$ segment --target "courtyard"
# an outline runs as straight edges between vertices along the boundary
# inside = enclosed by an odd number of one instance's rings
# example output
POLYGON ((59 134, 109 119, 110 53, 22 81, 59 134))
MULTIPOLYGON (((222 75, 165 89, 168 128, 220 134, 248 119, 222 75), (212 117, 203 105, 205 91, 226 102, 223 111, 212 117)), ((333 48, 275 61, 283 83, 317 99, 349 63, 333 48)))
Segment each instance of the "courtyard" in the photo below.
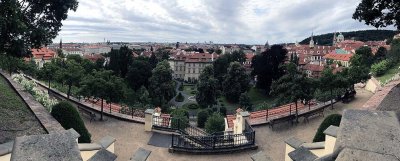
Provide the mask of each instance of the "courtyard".
MULTIPOLYGON (((152 151, 148 159, 152 161, 179 161, 194 160, 198 161, 213 160, 226 161, 239 160, 244 161, 251 160, 250 156, 260 151, 262 151, 274 160, 278 161, 284 159, 285 140, 291 137, 296 137, 306 142, 311 142, 320 124, 324 118, 320 117, 312 118, 308 123, 304 123, 301 119, 299 124, 292 126, 285 124, 280 124, 272 130, 266 125, 252 127, 256 130, 256 143, 259 147, 257 150, 223 155, 195 155, 185 154, 169 153, 167 148, 161 148, 147 145, 152 133, 144 131, 144 125, 122 121, 112 118, 107 117, 107 121, 102 122, 98 121, 91 122, 87 117, 83 117, 85 124, 92 136, 92 140, 95 142, 107 135, 114 136, 117 140, 115 146, 115 152, 118 156, 117 160, 125 161, 129 159, 139 147, 152 151)), ((362 89, 357 89, 357 94, 355 99, 346 105, 340 102, 334 105, 334 109, 327 108, 324 112, 325 116, 335 113, 342 113, 343 109, 356 108, 360 108, 373 94, 362 89)))

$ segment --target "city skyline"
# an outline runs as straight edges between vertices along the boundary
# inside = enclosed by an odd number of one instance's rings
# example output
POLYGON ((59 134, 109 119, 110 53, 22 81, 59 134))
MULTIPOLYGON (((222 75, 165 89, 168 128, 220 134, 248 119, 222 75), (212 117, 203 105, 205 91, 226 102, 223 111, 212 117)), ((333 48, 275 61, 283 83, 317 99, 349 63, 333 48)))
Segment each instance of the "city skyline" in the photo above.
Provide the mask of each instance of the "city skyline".
MULTIPOLYGON (((252 0, 248 1, 229 1, 225 0, 213 1, 186 1, 182 0, 164 1, 123 0, 115 1, 98 0, 100 1, 80 1, 76 12, 70 12, 67 20, 63 22, 64 25, 58 37, 52 41, 57 43, 62 38, 64 42, 103 42, 104 39, 116 42, 197 42, 212 41, 216 43, 259 44, 264 44, 267 40, 271 43, 282 43, 300 41, 314 33, 316 35, 337 31, 341 32, 368 29, 375 29, 351 18, 356 7, 360 0, 340 0, 336 1, 300 0, 293 2, 288 0, 280 1, 273 0, 269 1, 252 0)), ((394 29, 392 26, 385 29, 394 29)))

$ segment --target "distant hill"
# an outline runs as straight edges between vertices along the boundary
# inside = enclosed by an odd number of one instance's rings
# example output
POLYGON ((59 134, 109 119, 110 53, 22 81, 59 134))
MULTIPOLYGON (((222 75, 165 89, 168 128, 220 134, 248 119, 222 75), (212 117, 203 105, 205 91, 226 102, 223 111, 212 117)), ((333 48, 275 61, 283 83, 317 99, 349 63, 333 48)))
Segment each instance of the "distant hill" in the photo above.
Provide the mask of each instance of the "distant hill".
MULTIPOLYGON (((399 32, 392 30, 362 30, 360 31, 342 32, 346 40, 354 38, 355 40, 364 41, 381 41, 389 38, 393 38, 393 36, 399 32)), ((333 37, 333 33, 327 33, 329 34, 318 35, 314 36, 314 41, 319 43, 317 44, 319 45, 332 45, 333 37)), ((308 37, 300 42, 300 44, 309 44, 310 38, 311 37, 308 37)), ((339 34, 338 32, 337 35, 339 34)))

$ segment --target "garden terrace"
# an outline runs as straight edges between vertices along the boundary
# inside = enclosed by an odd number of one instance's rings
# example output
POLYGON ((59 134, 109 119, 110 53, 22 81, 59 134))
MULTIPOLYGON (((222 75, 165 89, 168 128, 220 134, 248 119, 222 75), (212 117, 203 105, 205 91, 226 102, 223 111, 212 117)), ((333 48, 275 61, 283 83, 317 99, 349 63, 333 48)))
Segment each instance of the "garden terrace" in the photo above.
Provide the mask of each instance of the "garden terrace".
POLYGON ((26 135, 30 135, 45 134, 46 132, 45 130, 32 112, 29 108, 21 98, 13 89, 10 85, 4 78, 3 76, 0 76, 0 102, 2 102, 0 105, 0 144, 12 140, 16 137, 26 135))

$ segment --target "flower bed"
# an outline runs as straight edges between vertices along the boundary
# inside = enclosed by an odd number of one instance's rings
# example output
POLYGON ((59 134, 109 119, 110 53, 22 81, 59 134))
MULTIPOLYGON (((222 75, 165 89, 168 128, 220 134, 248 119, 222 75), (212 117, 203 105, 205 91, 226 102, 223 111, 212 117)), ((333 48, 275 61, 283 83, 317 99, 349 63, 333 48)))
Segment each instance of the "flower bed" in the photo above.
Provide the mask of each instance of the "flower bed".
POLYGON ((50 113, 51 111, 53 106, 59 102, 55 99, 50 98, 50 97, 47 92, 45 92, 39 89, 34 81, 26 79, 22 74, 13 74, 12 77, 12 79, 22 85, 25 90, 31 94, 35 99, 37 101, 43 105, 50 113))

